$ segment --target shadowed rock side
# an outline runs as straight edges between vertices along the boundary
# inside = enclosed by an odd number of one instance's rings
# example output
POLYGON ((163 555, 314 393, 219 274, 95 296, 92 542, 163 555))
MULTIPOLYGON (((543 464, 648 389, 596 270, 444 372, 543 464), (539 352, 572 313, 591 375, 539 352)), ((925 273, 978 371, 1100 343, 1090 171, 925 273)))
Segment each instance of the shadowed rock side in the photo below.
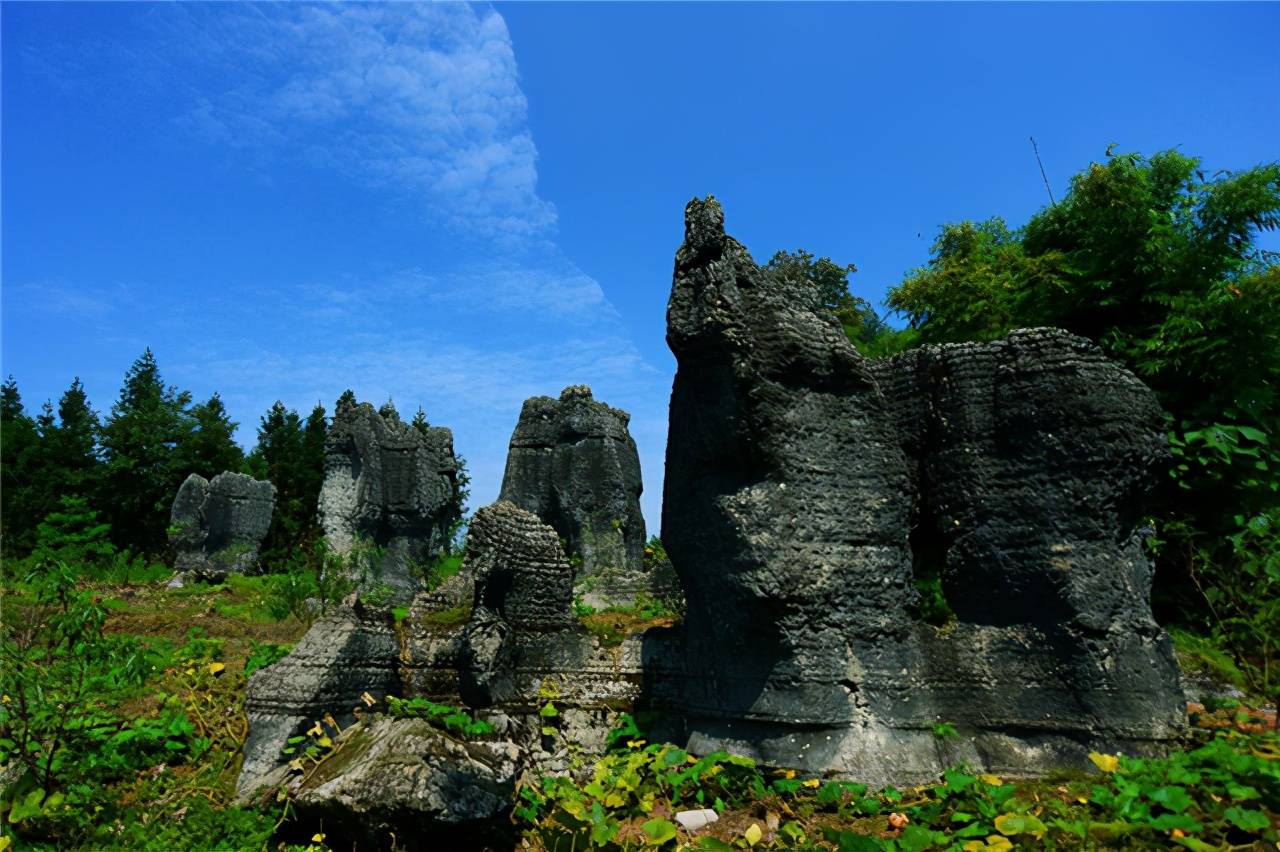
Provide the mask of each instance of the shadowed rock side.
POLYGON ((176 552, 175 568, 181 575, 209 581, 218 581, 233 573, 248 573, 255 569, 260 546, 270 527, 277 492, 270 482, 256 480, 245 474, 224 471, 210 481, 197 474, 191 474, 179 488, 171 509, 170 541, 176 552))
POLYGON ((340 555, 352 557, 352 571, 365 573, 364 583, 391 587, 395 600, 407 601, 418 588, 414 567, 430 561, 440 550, 460 512, 454 498, 458 465, 453 450, 452 433, 448 428, 434 427, 422 432, 394 417, 383 417, 370 404, 341 405, 336 412, 325 443, 325 476, 319 499, 320 522, 329 545, 340 555))
POLYGON ((649 580, 644 573, 645 524, 638 502, 643 489, 637 448, 628 431, 629 413, 594 400, 588 386, 566 387, 558 399, 534 397, 525 402, 511 440, 500 498, 534 514, 564 538, 569 553, 580 559, 574 584, 578 594, 590 605, 630 604, 649 580))
POLYGON ((684 586, 687 602, 685 679, 670 692, 685 708, 693 749, 727 746, 777 764, 854 774, 867 781, 922 779, 956 758, 1003 771, 1027 771, 1078 760, 1087 745, 1156 743, 1179 731, 1181 695, 1169 640, 1150 618, 1150 568, 1133 533, 1145 489, 1164 450, 1159 409, 1147 388, 1084 341, 1053 330, 1022 331, 994 344, 925 348, 882 364, 864 360, 801 284, 780 281, 757 267, 745 248, 724 233, 721 206, 713 198, 689 203, 668 311, 668 342, 679 363, 671 400, 662 538, 684 586), (940 631, 915 619, 913 570, 939 572, 960 622, 940 631), (958 748, 935 740, 930 729, 939 720, 955 722, 969 737, 958 748))

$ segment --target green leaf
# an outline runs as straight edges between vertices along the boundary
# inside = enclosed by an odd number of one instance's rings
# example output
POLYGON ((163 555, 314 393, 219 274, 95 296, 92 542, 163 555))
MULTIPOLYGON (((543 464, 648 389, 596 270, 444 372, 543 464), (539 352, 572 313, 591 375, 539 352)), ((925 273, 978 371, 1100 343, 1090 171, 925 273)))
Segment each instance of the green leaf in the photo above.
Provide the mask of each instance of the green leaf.
POLYGON ((1268 444, 1268 437, 1266 433, 1256 428, 1247 426, 1239 426, 1238 431, 1244 437, 1252 441, 1263 444, 1268 444))
POLYGON ((1225 818, 1235 826, 1246 832, 1255 832, 1263 830, 1270 825, 1270 821, 1266 814, 1260 810, 1246 809, 1232 806, 1224 812, 1225 818))
POLYGON ((658 818, 647 821, 641 826, 646 836, 646 845, 659 846, 675 838, 678 831, 675 824, 665 819, 658 818))
POLYGON ((1203 829, 1203 825, 1188 814, 1178 813, 1167 813, 1150 820, 1149 824, 1154 828, 1164 831, 1176 829, 1188 832, 1198 832, 1203 829))
POLYGON ((1174 813, 1181 813, 1193 804, 1193 800, 1184 788, 1167 786, 1152 790, 1146 795, 1150 800, 1161 805, 1174 813))
POLYGON ((935 833, 921 825, 909 824, 903 830, 898 839, 899 846, 907 852, 922 852, 935 844, 935 833))

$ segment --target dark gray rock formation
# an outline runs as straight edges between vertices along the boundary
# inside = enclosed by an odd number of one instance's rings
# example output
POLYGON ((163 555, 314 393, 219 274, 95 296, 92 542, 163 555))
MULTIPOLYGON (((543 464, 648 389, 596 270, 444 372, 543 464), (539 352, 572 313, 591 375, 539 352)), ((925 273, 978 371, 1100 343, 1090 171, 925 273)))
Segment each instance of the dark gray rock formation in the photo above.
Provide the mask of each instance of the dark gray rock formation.
POLYGON ((170 541, 176 552, 175 568, 181 576, 208 581, 218 581, 233 573, 248 573, 256 568, 259 548, 269 529, 274 508, 276 491, 270 482, 256 480, 245 474, 224 471, 210 481, 197 474, 191 474, 180 487, 171 508, 170 541))
POLYGON ((532 513, 555 530, 564 541, 577 569, 576 592, 590 605, 627 604, 646 586, 644 564, 645 526, 638 502, 643 488, 637 448, 628 431, 629 414, 594 400, 588 386, 571 386, 563 390, 558 400, 547 397, 533 397, 525 402, 511 440, 500 498, 532 513))
POLYGON ((464 742, 441 734, 424 720, 385 718, 346 731, 338 738, 336 754, 307 775, 291 773, 286 766, 272 774, 265 785, 272 789, 284 784, 298 823, 324 826, 327 844, 335 848, 430 850, 435 849, 513 848, 516 831, 506 816, 512 806, 520 763, 520 749, 507 742, 464 742))
POLYGON ((774 279, 725 231, 718 202, 691 201, 668 309, 668 342, 679 363, 671 402, 662 537, 687 594, 685 682, 670 692, 686 711, 692 748, 727 746, 777 764, 855 774, 868 781, 929 777, 952 758, 1003 771, 1030 771, 1079 759, 1086 744, 1152 747, 1179 732, 1183 710, 1170 644, 1149 613, 1150 568, 1133 533, 1148 483, 1165 450, 1159 409, 1147 388, 1084 341, 1054 330, 1026 330, 989 345, 929 347, 880 364, 863 359, 800 283, 774 279), (915 575, 939 574, 959 621, 941 632, 913 617, 915 575), (955 722, 969 736, 959 753, 947 753, 929 732, 938 720, 955 722))
POLYGON ((488 706, 514 696, 520 688, 512 680, 520 666, 522 653, 527 651, 522 634, 572 631, 577 625, 571 614, 573 591, 573 571, 566 559, 555 530, 541 522, 536 516, 503 500, 477 511, 469 527, 464 571, 475 579, 473 611, 462 638, 460 665, 462 696, 471 706, 488 706))
POLYGON ((429 563, 440 551, 461 510, 456 497, 457 464, 449 428, 432 427, 423 432, 393 416, 383 417, 369 403, 339 406, 325 443, 325 476, 319 500, 320 524, 332 549, 348 559, 348 570, 367 588, 383 585, 390 587, 394 601, 407 601, 418 588, 415 568, 429 563))
POLYGON ((244 748, 244 760, 237 788, 244 793, 260 785, 264 776, 281 763, 288 738, 299 734, 328 712, 344 724, 354 720, 353 708, 365 706, 360 697, 367 692, 376 699, 400 694, 399 647, 393 623, 384 612, 344 607, 316 622, 289 655, 272 665, 255 671, 248 683, 245 706, 250 729, 244 748))
POLYGON ((252 675, 245 705, 251 728, 238 787, 242 799, 271 783, 289 737, 298 735, 328 711, 345 727, 365 692, 380 702, 383 696, 422 697, 442 703, 482 708, 503 742, 517 746, 525 764, 552 771, 567 767, 571 748, 598 753, 619 712, 631 709, 642 691, 644 658, 657 645, 636 635, 616 647, 604 647, 572 617, 572 573, 555 532, 531 514, 501 501, 478 511, 469 528, 467 556, 461 572, 432 591, 416 595, 405 618, 355 603, 317 622, 288 657, 252 675), (558 706, 557 735, 549 738, 541 730, 548 722, 538 714, 550 699, 558 706))

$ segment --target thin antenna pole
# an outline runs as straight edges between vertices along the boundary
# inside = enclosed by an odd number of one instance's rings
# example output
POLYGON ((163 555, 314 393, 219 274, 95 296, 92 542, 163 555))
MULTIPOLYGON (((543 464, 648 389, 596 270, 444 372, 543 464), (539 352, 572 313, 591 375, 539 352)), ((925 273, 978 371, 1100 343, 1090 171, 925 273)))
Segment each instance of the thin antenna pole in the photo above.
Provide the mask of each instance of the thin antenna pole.
POLYGON ((1051 204, 1056 206, 1056 202, 1054 198, 1042 164, 1034 136, 1031 136, 1030 139, 1045 186, 1050 198, 1051 204))

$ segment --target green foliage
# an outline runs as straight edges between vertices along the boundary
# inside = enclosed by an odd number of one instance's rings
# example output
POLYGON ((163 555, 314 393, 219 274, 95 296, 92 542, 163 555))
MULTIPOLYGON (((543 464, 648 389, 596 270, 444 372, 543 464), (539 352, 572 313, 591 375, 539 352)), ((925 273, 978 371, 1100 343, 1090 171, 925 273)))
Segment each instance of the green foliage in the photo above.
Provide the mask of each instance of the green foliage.
POLYGON ((444 581, 458 573, 461 569, 463 558, 462 553, 446 553, 437 556, 418 565, 410 565, 411 572, 423 585, 427 591, 432 591, 439 587, 444 581))
POLYGON ((102 453, 105 463, 103 484, 105 500, 101 504, 106 508, 116 546, 148 554, 159 554, 165 551, 168 513, 174 494, 185 475, 176 465, 175 449, 191 430, 186 410, 191 394, 164 384, 152 352, 148 349, 128 370, 118 398, 101 430, 102 453))
POLYGON ((51 513, 37 526, 37 537, 32 556, 35 561, 59 560, 68 565, 83 566, 97 566, 112 560, 116 551, 109 538, 110 525, 98 522, 98 512, 90 509, 86 500, 80 497, 64 495, 60 500, 58 510, 51 513))
POLYGON ((110 781, 160 755, 175 758, 198 751, 200 747, 191 737, 194 730, 183 716, 171 714, 155 719, 122 720, 116 713, 119 702, 144 681, 152 668, 150 656, 136 639, 104 635, 105 611, 97 599, 75 587, 77 574, 63 562, 48 562, 26 579, 35 596, 30 604, 5 606, 0 690, 5 698, 0 708, 0 765, 14 759, 22 765, 30 789, 48 793, 66 788, 71 782, 110 781))
POLYGON ((25 412, 15 378, 11 374, 0 389, 0 507, 0 553, 7 560, 27 554, 33 545, 36 523, 48 513, 45 504, 47 496, 39 482, 40 467, 39 448, 40 438, 35 421, 25 412))
POLYGON ((260 643, 251 640, 249 655, 246 660, 244 674, 247 678, 260 668, 265 668, 284 658, 291 651, 291 646, 268 642, 260 643))
POLYGON ((1257 232, 1280 227, 1280 163, 1206 177, 1198 160, 1171 150, 1152 155, 1117 154, 1075 176, 1064 201, 1039 211, 1021 230, 1010 230, 1001 219, 945 225, 932 248, 932 258, 891 290, 886 304, 905 315, 922 343, 991 339, 1019 326, 1056 326, 1089 338, 1148 382, 1170 415, 1170 441, 1175 463, 1152 524, 1159 534, 1149 542, 1157 556, 1156 604, 1161 617, 1200 631, 1231 650, 1252 691, 1275 696, 1280 617, 1276 610, 1275 523, 1280 504, 1280 265, 1254 242, 1257 232))
POLYGON ((626 833, 648 838, 649 845, 663 845, 677 835, 650 815, 659 801, 675 806, 724 808, 766 794, 766 784, 754 761, 720 751, 698 758, 673 745, 647 745, 641 740, 629 740, 627 750, 612 752, 596 762, 589 781, 580 787, 567 777, 545 776, 539 784, 520 787, 514 815, 550 849, 609 847, 626 833))
POLYGON ((948 722, 938 722, 932 726, 932 734, 939 739, 958 739, 960 735, 954 723, 948 722))
POLYGON ((617 647, 629 636, 661 623, 667 623, 679 617, 679 613, 667 602, 640 592, 631 606, 610 606, 599 610, 577 598, 572 605, 575 616, 598 640, 605 647, 617 647))
POLYGON ((261 560, 265 566, 289 566, 299 551, 309 551, 320 535, 317 519, 319 494, 323 482, 324 450, 327 423, 323 406, 317 404, 304 422, 298 412, 277 401, 261 419, 257 432, 258 440, 245 462, 246 471, 257 478, 269 480, 276 487, 276 504, 271 526, 263 543, 261 560))
POLYGON ((277 620, 293 617, 308 625, 337 606, 359 586, 349 570, 349 561, 333 551, 324 538, 313 540, 309 547, 295 550, 282 573, 266 577, 268 584, 266 607, 271 616, 277 620))
POLYGON ((225 471, 239 471, 244 463, 244 453, 233 438, 238 424, 230 420, 229 415, 219 395, 215 393, 208 401, 193 406, 190 410, 191 430, 176 447, 174 464, 182 478, 195 472, 208 480, 225 471))
POLYGON ((406 699, 388 697, 386 701, 389 714, 401 718, 417 718, 426 720, 435 727, 468 738, 482 737, 493 733, 494 727, 483 720, 476 719, 466 711, 433 702, 421 697, 406 699))
POLYGON ((894 354, 913 344, 916 338, 915 332, 904 333, 892 329, 868 301, 849 292, 848 275, 856 271, 854 264, 840 265, 825 257, 815 259, 814 254, 798 248, 795 252, 778 251, 763 268, 791 286, 795 292, 809 307, 831 316, 837 320, 851 342, 864 356, 879 357, 894 354))

